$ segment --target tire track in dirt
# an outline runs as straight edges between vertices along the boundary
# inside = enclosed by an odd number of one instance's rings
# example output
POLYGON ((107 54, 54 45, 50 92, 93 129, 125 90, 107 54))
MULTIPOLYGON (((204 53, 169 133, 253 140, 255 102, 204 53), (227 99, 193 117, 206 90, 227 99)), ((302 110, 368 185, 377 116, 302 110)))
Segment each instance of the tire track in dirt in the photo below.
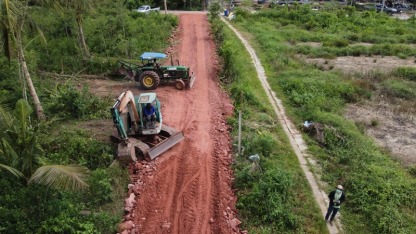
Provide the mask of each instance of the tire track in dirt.
MULTIPOLYGON (((199 176, 190 178, 187 174, 179 174, 177 181, 175 195, 180 199, 173 203, 172 211, 172 222, 176 224, 172 230, 175 233, 193 233, 192 230, 194 228, 197 221, 195 217, 195 211, 199 205, 198 196, 194 195, 198 192, 188 185, 193 181, 197 181, 201 172, 196 165, 205 165, 205 162, 199 163, 200 158, 194 157, 186 157, 181 165, 180 171, 189 171, 190 175, 195 174, 199 176), (195 162, 190 162, 190 160, 195 160, 195 162)), ((199 66, 196 60, 196 56, 199 52, 199 49, 197 45, 196 30, 195 22, 190 22, 187 17, 181 15, 180 20, 182 23, 180 28, 184 35, 180 54, 181 55, 180 59, 183 63, 188 65, 193 71, 198 72, 198 69, 194 68, 199 66)), ((191 120, 194 126, 199 126, 198 119, 198 113, 194 111, 192 115, 185 116, 181 119, 191 120)), ((192 134, 194 127, 190 125, 190 128, 184 128, 184 131, 191 132, 190 137, 199 133, 192 134)), ((202 154, 198 149, 197 145, 193 146, 187 145, 196 150, 197 154, 202 154)), ((189 95, 185 95, 192 99, 193 97, 189 95)), ((197 80, 200 84, 201 79, 197 80)), ((187 103, 186 99, 183 103, 187 103)))
MULTIPOLYGON (((195 146, 200 157, 188 158, 185 160, 195 160, 198 162, 187 162, 186 165, 193 163, 194 167, 198 165, 202 165, 201 169, 195 168, 201 176, 195 179, 192 184, 195 185, 190 187, 184 186, 178 189, 179 197, 182 197, 181 204, 176 204, 175 209, 177 213, 181 208, 182 215, 174 217, 174 222, 177 222, 179 229, 177 230, 173 229, 173 232, 178 233, 197 233, 201 227, 204 216, 200 217, 200 219, 196 221, 194 211, 197 210, 203 214, 207 212, 201 212, 201 208, 206 207, 207 199, 198 195, 207 193, 206 189, 210 187, 210 185, 202 184, 200 180, 207 177, 206 171, 209 166, 208 156, 205 149, 201 147, 202 143, 195 146), (195 190, 198 186, 199 190, 195 190)), ((198 80, 193 89, 197 89, 197 85, 206 87, 207 80, 203 70, 204 66, 203 61, 200 60, 200 56, 205 52, 200 50, 201 46, 201 40, 197 37, 201 34, 196 30, 201 28, 201 25, 196 26, 194 21, 188 17, 180 16, 184 26, 183 31, 189 30, 184 33, 189 41, 184 40, 182 45, 188 45, 182 48, 181 55, 188 55, 190 66, 196 73, 198 77, 198 80)), ((203 112, 207 110, 200 110, 191 117, 195 125, 195 133, 191 136, 198 136, 198 141, 209 142, 209 135, 206 134, 206 124, 209 123, 209 115, 203 112), (199 129, 203 129, 202 133, 199 129)), ((205 103, 208 101, 206 96, 203 92, 199 97, 201 101, 205 103)), ((189 119, 190 115, 186 117, 189 119)))
MULTIPOLYGON (((220 186, 212 186, 211 194, 211 202, 210 207, 213 220, 219 220, 221 217, 221 213, 219 209, 215 209, 218 207, 221 207, 221 200, 214 199, 221 196, 220 186)), ((210 172, 211 180, 211 184, 216 185, 218 181, 221 181, 220 175, 219 173, 221 169, 219 166, 219 156, 216 150, 213 153, 212 164, 210 172)), ((201 39, 205 41, 205 45, 204 50, 209 52, 212 48, 216 48, 210 36, 210 30, 207 26, 207 28, 202 29, 207 31, 203 39, 201 39)), ((205 53, 205 61, 211 61, 206 68, 209 75, 210 74, 217 74, 217 71, 215 69, 215 61, 216 60, 212 61, 212 54, 205 53)), ((215 96, 215 92, 212 90, 218 89, 217 81, 217 77, 210 75, 209 78, 210 79, 209 86, 209 96, 215 96)), ((216 132, 216 126, 221 122, 214 119, 212 122, 212 125, 210 129, 210 134, 215 136, 216 132)), ((209 103, 212 107, 221 106, 221 98, 219 97, 214 99, 210 99, 210 103, 209 103)), ((221 150, 222 147, 214 140, 214 149, 221 150)), ((222 229, 213 227, 212 233, 221 233, 222 229)))

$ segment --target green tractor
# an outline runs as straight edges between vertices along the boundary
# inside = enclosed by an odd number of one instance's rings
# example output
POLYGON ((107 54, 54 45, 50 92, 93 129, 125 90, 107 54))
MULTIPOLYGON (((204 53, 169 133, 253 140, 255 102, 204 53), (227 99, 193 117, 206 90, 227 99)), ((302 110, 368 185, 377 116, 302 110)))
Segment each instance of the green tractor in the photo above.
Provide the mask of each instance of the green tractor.
POLYGON ((173 66, 173 62, 171 59, 171 66, 160 66, 157 59, 164 59, 168 56, 162 53, 148 52, 144 52, 140 57, 142 64, 140 65, 135 64, 124 61, 118 61, 120 65, 119 72, 121 74, 126 75, 126 77, 130 79, 138 82, 143 89, 147 90, 151 90, 155 89, 162 83, 168 83, 173 84, 177 89, 181 90, 185 88, 191 88, 196 78, 192 72, 191 74, 189 67, 185 66, 179 66, 179 61, 177 66, 173 66))

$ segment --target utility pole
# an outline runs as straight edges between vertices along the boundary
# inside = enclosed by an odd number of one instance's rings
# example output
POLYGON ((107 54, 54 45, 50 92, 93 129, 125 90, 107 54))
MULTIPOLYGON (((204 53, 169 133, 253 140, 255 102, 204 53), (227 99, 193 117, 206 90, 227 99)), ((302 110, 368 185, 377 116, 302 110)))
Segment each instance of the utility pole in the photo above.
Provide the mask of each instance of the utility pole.
POLYGON ((165 16, 167 13, 167 0, 164 0, 165 16))

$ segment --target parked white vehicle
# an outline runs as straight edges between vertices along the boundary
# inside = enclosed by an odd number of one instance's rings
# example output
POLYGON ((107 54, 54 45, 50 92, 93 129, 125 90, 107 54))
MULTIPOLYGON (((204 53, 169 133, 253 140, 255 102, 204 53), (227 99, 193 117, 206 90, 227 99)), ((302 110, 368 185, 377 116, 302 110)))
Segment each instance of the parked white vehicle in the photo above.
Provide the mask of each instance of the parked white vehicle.
POLYGON ((157 12, 160 11, 160 7, 156 8, 152 8, 148 5, 144 5, 140 6, 137 10, 137 12, 142 13, 148 14, 149 13, 153 11, 157 12))

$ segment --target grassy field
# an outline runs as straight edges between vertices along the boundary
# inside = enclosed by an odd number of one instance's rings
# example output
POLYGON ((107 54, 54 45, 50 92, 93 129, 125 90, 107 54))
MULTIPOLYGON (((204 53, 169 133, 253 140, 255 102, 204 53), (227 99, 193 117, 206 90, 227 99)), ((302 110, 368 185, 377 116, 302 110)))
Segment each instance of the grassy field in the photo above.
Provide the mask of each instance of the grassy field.
POLYGON ((265 93, 261 91, 262 87, 253 66, 249 55, 240 41, 235 37, 234 33, 217 20, 213 20, 212 29, 216 38, 224 69, 220 76, 222 81, 234 101, 236 112, 234 117, 229 119, 230 125, 234 126, 233 136, 237 136, 237 127, 238 111, 241 111, 243 120, 242 133, 242 139, 243 152, 236 157, 234 166, 236 179, 235 186, 238 190, 238 208, 240 216, 243 220, 242 229, 246 229, 251 233, 328 233, 318 207, 315 203, 312 193, 300 167, 296 155, 291 150, 290 144, 282 128, 277 123, 276 117, 265 93), (255 166, 247 157, 257 154, 260 156, 259 166, 255 166))
MULTIPOLYGON (((333 58, 346 55, 387 56, 391 54, 405 59, 416 54, 413 46, 415 31, 413 26, 414 19, 402 21, 374 12, 360 12, 350 7, 339 9, 330 5, 317 12, 301 5, 290 8, 286 7, 262 11, 254 15, 241 9, 236 11, 237 17, 231 22, 245 34, 255 48, 265 68, 270 85, 284 102, 290 116, 295 123, 301 123, 307 119, 323 124, 324 139, 319 140, 312 135, 305 135, 311 153, 318 160, 323 172, 322 179, 329 184, 328 191, 336 184, 343 184, 346 188, 348 201, 342 209, 342 222, 346 233, 416 233, 416 202, 409 198, 416 192, 416 179, 390 157, 389 153, 379 147, 353 122, 346 120, 342 114, 347 103, 356 103, 370 98, 384 87, 389 87, 389 94, 395 98, 410 99, 414 102, 414 82, 412 78, 394 75, 404 69, 413 72, 413 68, 398 68, 379 82, 383 85, 370 85, 377 79, 366 79, 365 75, 347 75, 331 69, 326 70, 298 58, 300 53, 310 58, 333 58), (311 46, 307 43, 320 43, 320 46, 311 46), (359 43, 370 43, 364 47, 359 43), (393 90, 403 90, 407 87, 406 92, 393 90)), ((228 37, 222 36, 227 38, 221 48, 229 48, 220 50, 227 66, 233 64, 234 68, 224 74, 225 80, 231 82, 230 91, 246 117, 251 120, 249 126, 264 127, 272 125, 273 121, 258 112, 267 113, 267 103, 259 100, 261 87, 256 86, 256 75, 248 75, 246 85, 240 85, 244 72, 250 74, 247 62, 238 61, 248 55, 233 56, 234 54, 243 53, 237 42, 227 43, 228 37), (246 109, 247 103, 262 107, 250 111, 246 109), (260 120, 258 124, 253 124, 253 120, 260 120), (241 90, 234 87, 241 86, 241 90)), ((279 153, 273 153, 284 141, 281 133, 275 129, 271 129, 265 134, 257 129, 246 129, 251 134, 246 136, 248 148, 254 150, 246 153, 257 153, 266 160, 288 154, 287 147, 283 147, 279 153), (261 143, 251 138, 257 134, 263 137, 261 143), (268 143, 263 147, 263 141, 268 143)), ((239 199, 241 204, 251 197, 251 193, 258 193, 267 189, 256 186, 247 187, 243 184, 236 183, 241 190, 239 199)), ((273 225, 269 229, 256 222, 248 221, 247 225, 257 233, 273 233, 273 225)), ((239 207, 241 214, 249 214, 250 220, 254 219, 250 207, 243 204, 239 207)), ((259 214, 258 220, 267 215, 264 211, 259 214)), ((282 171, 271 173, 276 176, 281 175, 282 171)), ((264 186, 272 186, 273 182, 269 181, 264 186)), ((237 170, 238 179, 243 171, 237 170)), ((282 188, 286 192, 290 192, 290 188, 282 188)), ((301 174, 297 181, 303 181, 301 174)), ((279 159, 279 164, 285 164, 279 159)))

